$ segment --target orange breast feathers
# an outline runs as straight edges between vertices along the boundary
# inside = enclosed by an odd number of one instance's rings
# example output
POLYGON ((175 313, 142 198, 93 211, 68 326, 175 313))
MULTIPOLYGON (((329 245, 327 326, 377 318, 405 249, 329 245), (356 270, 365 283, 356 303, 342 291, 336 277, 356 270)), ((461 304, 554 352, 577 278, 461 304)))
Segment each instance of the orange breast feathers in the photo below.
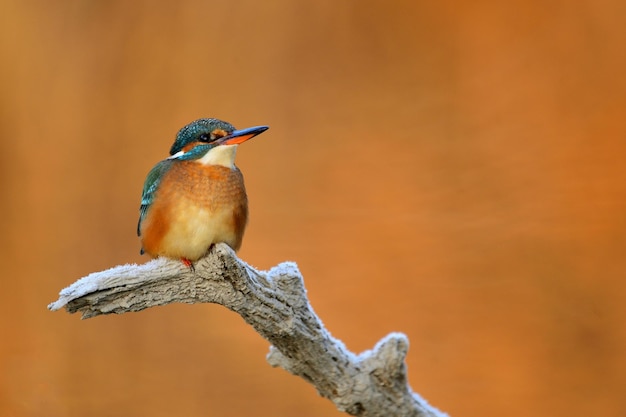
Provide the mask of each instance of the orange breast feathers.
POLYGON ((154 201, 148 210, 141 226, 141 238, 144 251, 153 257, 162 256, 178 259, 183 258, 194 261, 204 256, 212 244, 224 242, 236 251, 240 248, 248 216, 247 198, 242 175, 237 167, 230 168, 218 165, 203 165, 194 161, 181 161, 174 164, 164 175, 156 192, 154 201))

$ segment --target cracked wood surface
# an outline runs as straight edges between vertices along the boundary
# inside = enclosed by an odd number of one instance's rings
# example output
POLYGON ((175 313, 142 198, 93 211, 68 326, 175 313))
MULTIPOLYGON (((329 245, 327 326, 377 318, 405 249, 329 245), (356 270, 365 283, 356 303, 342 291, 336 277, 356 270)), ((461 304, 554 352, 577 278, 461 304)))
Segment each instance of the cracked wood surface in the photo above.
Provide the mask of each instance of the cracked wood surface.
POLYGON ((284 262, 267 271, 259 271, 241 261, 226 244, 218 244, 203 258, 197 262, 193 271, 177 261, 160 258, 141 265, 124 265, 88 275, 61 291, 58 300, 48 306, 51 311, 64 307, 71 313, 80 312, 85 319, 104 314, 134 312, 148 308, 173 303, 218 303, 237 313, 263 337, 272 344, 267 359, 271 366, 282 368, 308 381, 317 389, 320 395, 331 400, 339 410, 358 416, 445 416, 410 389, 407 380, 405 360, 409 345, 407 337, 400 333, 391 333, 379 341, 373 349, 357 355, 349 351, 341 341, 331 336, 311 307, 307 297, 302 276, 294 262, 284 262))

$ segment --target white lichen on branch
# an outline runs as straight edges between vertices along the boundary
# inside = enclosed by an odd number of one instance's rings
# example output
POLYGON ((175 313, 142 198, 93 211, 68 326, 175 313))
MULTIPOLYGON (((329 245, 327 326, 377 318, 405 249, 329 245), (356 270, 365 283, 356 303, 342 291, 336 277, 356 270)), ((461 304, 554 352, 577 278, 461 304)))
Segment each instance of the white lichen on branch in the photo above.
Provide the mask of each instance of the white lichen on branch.
POLYGON ((393 333, 382 339, 372 350, 356 355, 349 351, 341 341, 332 337, 310 306, 302 277, 295 263, 284 262, 268 271, 258 271, 240 260, 226 244, 218 244, 203 258, 196 263, 193 271, 179 262, 162 258, 140 265, 124 265, 88 275, 61 291, 59 299, 48 306, 52 311, 65 307, 70 313, 81 312, 84 319, 103 314, 132 312, 155 306, 173 303, 218 303, 237 313, 261 335, 272 344, 267 359, 272 366, 280 367, 312 384, 322 396, 332 400, 339 410, 358 416, 446 416, 410 390, 407 381, 405 359, 408 349, 408 340, 404 334, 393 333))

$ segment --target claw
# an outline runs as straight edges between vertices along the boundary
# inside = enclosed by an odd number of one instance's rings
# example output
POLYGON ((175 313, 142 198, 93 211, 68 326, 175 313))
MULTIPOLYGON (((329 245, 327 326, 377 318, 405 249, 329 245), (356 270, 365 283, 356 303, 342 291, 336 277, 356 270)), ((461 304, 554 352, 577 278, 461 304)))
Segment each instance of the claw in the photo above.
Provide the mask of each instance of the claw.
POLYGON ((186 258, 182 258, 181 260, 183 264, 189 268, 193 272, 195 272, 195 268, 193 264, 190 260, 186 258))

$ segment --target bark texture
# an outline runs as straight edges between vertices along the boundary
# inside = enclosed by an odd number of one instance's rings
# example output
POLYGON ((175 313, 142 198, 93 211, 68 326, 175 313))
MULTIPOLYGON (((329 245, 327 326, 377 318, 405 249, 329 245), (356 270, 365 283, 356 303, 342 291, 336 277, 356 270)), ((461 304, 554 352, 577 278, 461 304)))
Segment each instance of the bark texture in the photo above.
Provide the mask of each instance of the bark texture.
POLYGON ((84 318, 113 313, 120 314, 171 303, 218 303, 237 313, 261 335, 272 344, 267 359, 272 366, 281 368, 308 381, 317 389, 320 395, 331 400, 340 410, 355 416, 445 416, 410 389, 407 380, 405 360, 409 345, 407 337, 400 333, 388 334, 373 349, 357 355, 349 351, 341 341, 331 336, 309 304, 302 276, 294 262, 284 262, 268 271, 259 271, 241 261, 227 245, 219 244, 195 264, 195 270, 186 267, 181 262, 160 258, 141 265, 124 265, 88 275, 61 291, 59 299, 47 307, 52 311, 64 307, 71 313, 80 312, 84 318))

